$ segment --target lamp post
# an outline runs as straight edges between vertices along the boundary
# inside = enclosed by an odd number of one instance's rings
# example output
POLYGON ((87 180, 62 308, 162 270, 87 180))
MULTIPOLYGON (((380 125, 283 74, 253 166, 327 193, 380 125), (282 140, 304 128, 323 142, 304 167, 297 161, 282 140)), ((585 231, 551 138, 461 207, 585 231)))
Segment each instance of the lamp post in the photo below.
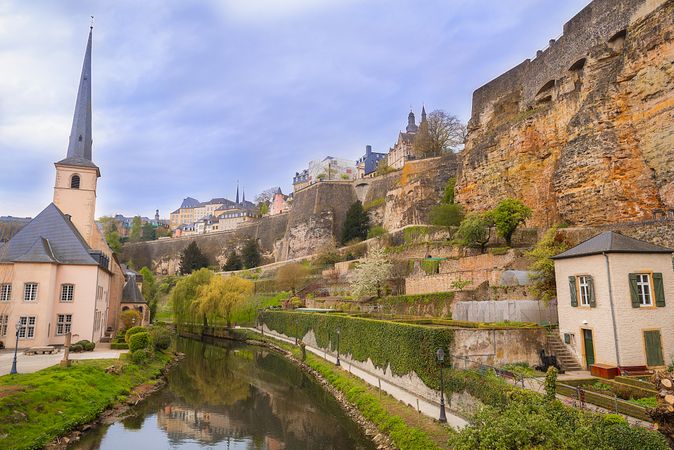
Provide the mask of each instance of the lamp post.
POLYGON ((445 410, 444 395, 443 369, 443 367, 445 354, 443 348, 438 348, 436 351, 436 356, 440 369, 440 387, 441 393, 439 422, 443 423, 447 422, 445 410))
POLYGON ((337 344, 336 349, 337 351, 336 366, 340 366, 341 365, 340 362, 339 345, 340 335, 340 328, 337 328, 336 332, 337 338, 337 344))
POLYGON ((19 319, 16 323, 16 339, 15 350, 12 365, 10 372, 10 374, 17 374, 17 357, 18 347, 19 333, 22 327, 21 320, 19 319))

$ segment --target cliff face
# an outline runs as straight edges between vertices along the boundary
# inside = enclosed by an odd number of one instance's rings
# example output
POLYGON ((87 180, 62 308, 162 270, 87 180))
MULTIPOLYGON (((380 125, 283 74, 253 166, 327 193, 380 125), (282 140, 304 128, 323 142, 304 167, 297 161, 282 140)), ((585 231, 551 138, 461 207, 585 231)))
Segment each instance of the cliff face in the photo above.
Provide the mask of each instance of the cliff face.
POLYGON ((622 0, 611 3, 596 0, 565 26, 565 35, 533 61, 527 61, 476 91, 466 147, 463 153, 457 190, 458 200, 470 210, 485 210, 506 197, 520 198, 534 210, 532 225, 547 226, 559 221, 582 226, 649 219, 660 212, 674 208, 674 1, 622 0), (595 34, 583 35, 584 27, 589 27, 595 34), (550 69, 555 63, 566 70, 550 69))

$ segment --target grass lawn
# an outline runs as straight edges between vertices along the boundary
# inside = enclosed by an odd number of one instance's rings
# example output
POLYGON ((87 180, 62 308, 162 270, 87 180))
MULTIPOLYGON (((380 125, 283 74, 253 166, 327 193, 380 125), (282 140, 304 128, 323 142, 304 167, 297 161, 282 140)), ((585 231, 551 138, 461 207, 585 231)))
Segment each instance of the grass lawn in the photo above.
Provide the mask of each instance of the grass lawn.
POLYGON ((109 359, 74 361, 71 367, 64 368, 55 366, 29 374, 7 375, 0 377, 0 449, 26 449, 41 448, 55 438, 64 434, 76 427, 94 420, 98 415, 131 392, 132 388, 147 381, 157 378, 163 368, 171 359, 171 355, 158 352, 156 357, 144 365, 138 366, 126 361, 109 359), (106 373, 104 369, 113 365, 122 366, 119 375, 106 373))
MULTIPOLYGON (((421 450, 444 449, 450 448, 448 441, 455 433, 451 428, 436 421, 422 414, 385 393, 343 370, 338 369, 332 364, 307 351, 307 358, 305 362, 345 395, 349 401, 357 407, 361 414, 375 424, 379 430, 389 436, 396 446, 402 450, 421 450)), ((265 340, 292 352, 295 357, 301 358, 301 353, 298 347, 251 332, 245 331, 246 337, 257 340, 265 340)))

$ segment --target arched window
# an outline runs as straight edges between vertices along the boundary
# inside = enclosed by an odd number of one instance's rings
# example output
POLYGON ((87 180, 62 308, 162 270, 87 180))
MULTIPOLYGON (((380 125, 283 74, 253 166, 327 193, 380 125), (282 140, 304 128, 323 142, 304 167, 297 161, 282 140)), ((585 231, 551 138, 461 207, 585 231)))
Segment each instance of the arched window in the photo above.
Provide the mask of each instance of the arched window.
POLYGON ((569 69, 569 71, 573 72, 582 71, 586 63, 586 58, 581 58, 572 65, 569 69))
POLYGON ((74 174, 71 178, 71 180, 70 185, 71 189, 79 189, 80 187, 80 176, 76 174, 74 174))

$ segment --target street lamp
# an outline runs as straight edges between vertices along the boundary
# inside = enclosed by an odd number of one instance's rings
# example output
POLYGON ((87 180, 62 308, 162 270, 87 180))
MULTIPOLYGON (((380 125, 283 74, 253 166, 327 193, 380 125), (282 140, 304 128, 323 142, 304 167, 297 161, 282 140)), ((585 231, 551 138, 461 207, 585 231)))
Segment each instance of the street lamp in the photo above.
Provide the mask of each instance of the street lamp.
POLYGON ((10 372, 10 374, 17 374, 17 357, 18 347, 19 333, 22 328, 22 326, 21 319, 18 319, 16 323, 16 339, 15 350, 12 365, 10 372))
POLYGON ((443 369, 443 367, 445 354, 443 348, 438 348, 436 351, 436 356, 440 369, 440 387, 441 393, 439 422, 443 423, 447 422, 445 410, 444 395, 443 369))
POLYGON ((336 332, 337 338, 337 342, 336 349, 337 351, 336 366, 340 366, 339 344, 340 336, 340 328, 337 328, 336 332))

